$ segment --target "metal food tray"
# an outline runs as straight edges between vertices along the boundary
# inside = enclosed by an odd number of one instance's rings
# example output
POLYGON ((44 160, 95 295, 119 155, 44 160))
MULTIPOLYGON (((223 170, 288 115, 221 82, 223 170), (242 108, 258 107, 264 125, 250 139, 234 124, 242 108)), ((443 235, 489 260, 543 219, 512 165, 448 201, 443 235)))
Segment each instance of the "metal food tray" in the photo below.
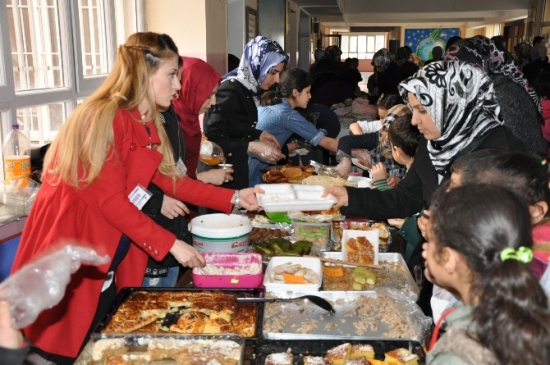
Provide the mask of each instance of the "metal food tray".
MULTIPOLYGON (((379 252, 378 256, 379 264, 383 266, 385 262, 399 265, 400 271, 395 271, 395 281, 391 283, 386 283, 382 286, 400 291, 413 301, 416 301, 419 291, 418 287, 409 270, 401 254, 397 253, 387 253, 379 252)), ((342 252, 322 252, 320 257, 338 260, 342 260, 343 255, 342 252)), ((391 270, 391 266, 387 270, 391 270)))
MULTIPOLYGON (((318 292, 286 291, 267 293, 266 297, 295 298, 305 295, 314 295, 325 298, 333 305, 335 313, 331 314, 305 300, 299 300, 291 302, 285 302, 265 303, 262 329, 264 338, 273 340, 288 339, 336 339, 401 340, 420 341, 413 333, 422 333, 421 324, 408 317, 407 307, 415 304, 411 302, 401 303, 397 301, 393 302, 396 310, 393 314, 411 335, 402 337, 403 330, 393 329, 394 333, 399 332, 398 336, 393 337, 386 334, 390 329, 388 323, 371 320, 368 316, 361 316, 358 301, 362 297, 378 299, 380 295, 375 291, 322 291, 318 292)), ((388 310, 388 306, 383 303, 375 306, 382 311, 388 310)), ((377 316, 373 312, 372 317, 377 316)))
POLYGON ((273 341, 266 340, 257 342, 254 349, 256 364, 264 364, 267 356, 273 353, 287 352, 288 351, 294 355, 294 360, 293 364, 298 365, 304 364, 303 359, 304 356, 325 356, 328 350, 345 343, 349 343, 353 345, 364 344, 369 344, 373 347, 375 354, 375 359, 384 360, 386 352, 399 348, 404 348, 419 356, 419 364, 425 364, 425 353, 420 342, 404 340, 379 340, 375 341, 359 340, 285 340, 273 341))
MULTIPOLYGON (((263 289, 222 289, 210 288, 206 289, 202 288, 161 288, 139 287, 124 287, 117 295, 111 307, 107 313, 98 324, 92 333, 102 333, 103 329, 107 326, 113 316, 117 311, 120 305, 128 299, 131 294, 137 291, 160 292, 164 292, 168 291, 175 292, 203 292, 207 291, 216 292, 221 292, 230 294, 234 294, 238 296, 257 297, 264 297, 265 293, 263 289)), ((256 307, 256 314, 255 335, 251 337, 246 337, 246 339, 256 340, 260 336, 261 332, 262 317, 264 310, 264 303, 253 303, 256 307)), ((176 323, 179 317, 167 315, 163 323, 166 325, 173 324, 168 322, 176 323)), ((179 335, 176 333, 158 332, 159 335, 179 335)), ((133 332, 130 334, 136 334, 140 332, 133 332)), ((197 336, 202 334, 196 334, 197 336)))
MULTIPOLYGON (((140 356, 146 353, 148 344, 151 340, 155 340, 172 344, 177 341, 181 341, 179 344, 183 347, 190 344, 195 341, 200 341, 211 340, 216 341, 225 340, 234 342, 240 346, 240 355, 239 364, 243 364, 245 349, 245 342, 243 337, 234 334, 226 335, 183 335, 179 334, 167 335, 143 334, 93 334, 75 361, 75 365, 85 365, 98 363, 93 358, 94 345, 100 341, 105 340, 112 340, 123 339, 127 351, 127 355, 132 356, 140 356)), ((146 362, 159 365, 170 364, 174 364, 176 361, 169 359, 146 362)))

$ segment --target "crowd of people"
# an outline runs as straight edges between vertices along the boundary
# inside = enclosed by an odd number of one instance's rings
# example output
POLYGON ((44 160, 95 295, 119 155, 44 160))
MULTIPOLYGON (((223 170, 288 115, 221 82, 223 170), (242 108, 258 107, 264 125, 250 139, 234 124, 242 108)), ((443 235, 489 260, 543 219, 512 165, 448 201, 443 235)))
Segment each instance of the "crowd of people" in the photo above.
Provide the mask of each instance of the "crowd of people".
MULTIPOLYGON (((359 121, 352 129, 353 135, 335 139, 340 129, 331 105, 361 96, 357 86, 361 79, 357 59, 340 60, 342 52, 336 45, 315 51, 315 62, 309 71, 287 67, 288 55, 277 42, 259 35, 246 44, 239 63, 222 76, 203 60, 182 56, 169 35, 146 32, 132 34, 119 48, 114 66, 104 83, 71 114, 48 151, 44 163, 42 184, 24 229, 12 270, 16 272, 67 237, 92 247, 100 254, 108 254, 111 262, 97 267, 83 267, 74 274, 61 303, 45 311, 22 332, 30 345, 22 352, 23 336, 10 323, 9 303, 0 300, 0 356, 27 357, 56 364, 72 364, 95 327, 104 316, 120 288, 127 286, 175 286, 182 269, 205 265, 203 256, 191 245, 187 224, 201 206, 230 214, 235 209, 260 210, 256 197, 262 169, 288 162, 292 152, 300 147, 296 137, 336 154, 339 174, 348 175, 353 154, 367 150, 375 189, 332 186, 323 192, 336 197, 342 215, 387 221, 398 228, 405 241, 403 253, 412 273, 423 270, 422 288, 417 304, 434 319, 435 329, 427 362, 433 364, 465 363, 550 364, 550 272, 548 267, 550 232, 550 183, 547 160, 550 111, 550 73, 541 68, 531 82, 521 71, 516 58, 506 51, 503 40, 480 37, 450 39, 445 50, 435 50, 433 61, 421 66, 412 61, 409 47, 401 47, 394 57, 385 47, 373 54, 374 71, 366 99, 378 109, 377 121, 359 121), (232 169, 199 171, 199 148, 203 137, 219 145, 232 169), (444 335, 438 336, 442 321, 448 325, 444 335), (315 122, 308 117, 317 112, 315 122)), ((531 50, 531 59, 546 57, 545 45, 538 40, 531 50)))

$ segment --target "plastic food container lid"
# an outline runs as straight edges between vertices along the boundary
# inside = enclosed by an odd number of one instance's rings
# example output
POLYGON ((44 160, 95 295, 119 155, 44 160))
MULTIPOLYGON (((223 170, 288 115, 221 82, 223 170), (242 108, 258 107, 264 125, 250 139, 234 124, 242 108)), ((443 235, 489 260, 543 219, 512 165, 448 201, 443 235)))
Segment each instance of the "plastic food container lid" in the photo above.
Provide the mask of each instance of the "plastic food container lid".
POLYGON ((239 237, 248 234, 252 229, 252 225, 250 219, 244 215, 232 214, 215 213, 198 216, 192 219, 189 225, 189 232, 194 235, 211 238, 226 238, 239 237))

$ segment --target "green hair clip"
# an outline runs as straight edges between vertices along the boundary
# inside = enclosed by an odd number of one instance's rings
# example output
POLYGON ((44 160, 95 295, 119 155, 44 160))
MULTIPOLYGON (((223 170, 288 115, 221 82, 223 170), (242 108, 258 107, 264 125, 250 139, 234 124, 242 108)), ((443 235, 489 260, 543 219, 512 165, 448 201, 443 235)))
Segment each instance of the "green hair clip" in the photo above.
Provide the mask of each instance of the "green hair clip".
POLYGON ((507 248, 502 251, 500 255, 500 258, 503 262, 510 259, 519 261, 526 264, 532 261, 533 257, 533 253, 531 249, 527 247, 521 246, 516 250, 513 248, 507 248))

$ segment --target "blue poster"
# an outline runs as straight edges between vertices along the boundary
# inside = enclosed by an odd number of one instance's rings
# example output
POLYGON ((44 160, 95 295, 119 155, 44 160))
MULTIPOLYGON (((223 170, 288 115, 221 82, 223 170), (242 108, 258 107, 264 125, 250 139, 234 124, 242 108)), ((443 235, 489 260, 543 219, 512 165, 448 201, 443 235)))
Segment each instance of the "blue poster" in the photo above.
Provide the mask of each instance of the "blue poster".
POLYGON ((446 43, 449 38, 460 35, 460 28, 430 28, 426 29, 405 29, 405 45, 410 47, 415 55, 419 58, 424 61, 432 59, 432 48, 439 45, 445 53, 446 43))

